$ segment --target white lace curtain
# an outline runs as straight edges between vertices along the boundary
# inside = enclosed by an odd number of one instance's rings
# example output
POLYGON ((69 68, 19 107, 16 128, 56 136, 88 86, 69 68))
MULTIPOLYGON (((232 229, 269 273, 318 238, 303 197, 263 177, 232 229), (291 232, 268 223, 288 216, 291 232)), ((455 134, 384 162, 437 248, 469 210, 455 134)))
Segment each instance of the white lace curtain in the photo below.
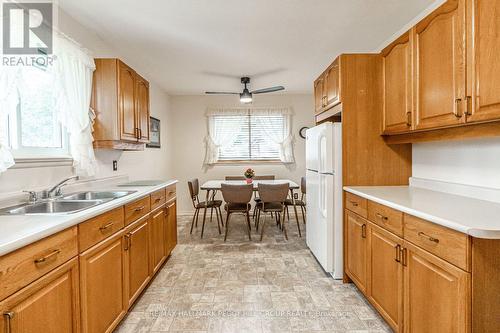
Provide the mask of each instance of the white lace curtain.
MULTIPOLYGON (((55 59, 51 68, 53 75, 53 85, 57 92, 57 99, 56 106, 61 123, 66 129, 69 135, 70 152, 73 159, 73 165, 77 174, 84 176, 93 176, 96 171, 96 163, 92 143, 92 126, 89 111, 92 83, 92 74, 95 69, 94 60, 86 50, 68 38, 58 33, 54 33, 54 53, 55 59)), ((5 144, 6 140, 7 129, 1 127, 6 124, 6 118, 9 114, 15 114, 19 99, 17 93, 22 66, 11 67, 3 65, 0 69, 0 173, 15 164, 11 153, 5 144)))
POLYGON ((206 152, 204 164, 213 164, 218 162, 220 149, 226 147, 231 146, 237 138, 242 124, 245 120, 244 117, 235 117, 238 116, 244 116, 251 115, 264 117, 255 117, 258 124, 264 131, 267 137, 273 142, 279 145, 279 149, 280 161, 284 163, 294 163, 293 144, 293 136, 291 130, 291 125, 292 109, 285 107, 241 107, 237 108, 209 108, 206 113, 208 120, 208 133, 205 139, 206 152), (270 116, 282 116, 284 123, 283 130, 280 132, 275 131, 274 126, 271 120, 270 116), (215 131, 215 119, 219 116, 235 116, 232 121, 218 123, 219 129, 215 131), (223 126, 228 128, 219 128, 223 126))

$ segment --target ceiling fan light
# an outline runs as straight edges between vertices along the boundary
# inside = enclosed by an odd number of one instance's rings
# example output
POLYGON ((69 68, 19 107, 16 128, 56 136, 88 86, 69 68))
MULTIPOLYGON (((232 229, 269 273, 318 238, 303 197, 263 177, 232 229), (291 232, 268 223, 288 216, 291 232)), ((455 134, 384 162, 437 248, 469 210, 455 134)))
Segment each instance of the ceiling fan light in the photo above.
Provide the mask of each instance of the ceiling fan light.
POLYGON ((246 104, 251 103, 252 101, 252 95, 246 88, 240 95, 240 102, 246 104))

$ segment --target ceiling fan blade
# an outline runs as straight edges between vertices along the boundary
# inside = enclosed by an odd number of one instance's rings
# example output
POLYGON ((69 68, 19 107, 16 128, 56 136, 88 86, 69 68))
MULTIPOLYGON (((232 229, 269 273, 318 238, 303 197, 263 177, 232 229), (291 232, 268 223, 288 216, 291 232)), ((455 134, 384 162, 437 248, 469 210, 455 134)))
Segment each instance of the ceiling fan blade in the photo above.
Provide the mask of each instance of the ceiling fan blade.
POLYGON ((269 93, 271 92, 280 91, 286 89, 282 86, 276 86, 274 87, 273 87, 261 89, 256 90, 251 92, 253 94, 269 93))
POLYGON ((208 91, 204 93, 207 94, 216 94, 231 95, 239 95, 239 93, 233 92, 212 92, 208 91))

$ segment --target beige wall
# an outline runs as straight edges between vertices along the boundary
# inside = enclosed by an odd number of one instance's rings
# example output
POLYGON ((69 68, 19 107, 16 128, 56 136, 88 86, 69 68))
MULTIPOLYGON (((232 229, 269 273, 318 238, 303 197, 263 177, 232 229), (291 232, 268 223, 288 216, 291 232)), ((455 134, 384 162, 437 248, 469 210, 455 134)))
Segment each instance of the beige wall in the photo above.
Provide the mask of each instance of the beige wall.
MULTIPOLYGON (((153 82, 150 82, 150 105, 151 115, 161 120, 161 135, 162 149, 147 148, 141 152, 124 152, 108 150, 96 151, 99 167, 97 178, 122 175, 127 175, 132 179, 167 179, 173 177, 170 169, 171 137, 168 129, 169 119, 169 96, 153 82), (112 171, 112 160, 118 160, 118 171, 112 171)), ((41 189, 46 188, 50 185, 55 183, 63 178, 74 174, 71 166, 59 166, 57 167, 20 168, 12 168, 0 175, 0 195, 22 190, 41 189)), ((74 39, 93 52, 95 57, 118 57, 127 62, 125 50, 116 51, 105 42, 94 32, 84 27, 63 12, 59 10, 59 30, 74 39)), ((142 76, 140 64, 131 64, 142 76)))
POLYGON ((205 116, 206 108, 210 106, 241 106, 236 96, 170 96, 172 117, 171 130, 174 140, 172 168, 173 175, 179 180, 178 189, 178 211, 182 214, 191 212, 192 208, 188 192, 187 181, 192 178, 199 178, 201 183, 210 179, 222 179, 227 175, 242 175, 246 167, 251 167, 259 174, 273 174, 280 178, 285 178, 300 181, 301 176, 305 175, 305 140, 299 137, 298 130, 304 126, 312 127, 314 123, 313 112, 313 95, 297 95, 286 94, 282 95, 260 95, 255 98, 254 106, 291 106, 294 112, 292 119, 292 132, 295 137, 295 146, 294 150, 296 163, 289 166, 281 164, 253 164, 231 165, 216 165, 209 168, 204 168, 203 161, 205 153, 204 140, 207 133, 207 120, 205 116))

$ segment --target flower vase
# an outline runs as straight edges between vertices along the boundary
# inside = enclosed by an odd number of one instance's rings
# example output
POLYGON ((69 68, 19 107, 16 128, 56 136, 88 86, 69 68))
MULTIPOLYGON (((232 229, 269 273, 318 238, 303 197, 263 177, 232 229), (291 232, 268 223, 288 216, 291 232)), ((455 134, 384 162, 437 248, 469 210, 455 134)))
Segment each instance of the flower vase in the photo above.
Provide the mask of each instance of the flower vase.
POLYGON ((253 180, 252 178, 246 178, 246 183, 248 184, 252 184, 253 180))

